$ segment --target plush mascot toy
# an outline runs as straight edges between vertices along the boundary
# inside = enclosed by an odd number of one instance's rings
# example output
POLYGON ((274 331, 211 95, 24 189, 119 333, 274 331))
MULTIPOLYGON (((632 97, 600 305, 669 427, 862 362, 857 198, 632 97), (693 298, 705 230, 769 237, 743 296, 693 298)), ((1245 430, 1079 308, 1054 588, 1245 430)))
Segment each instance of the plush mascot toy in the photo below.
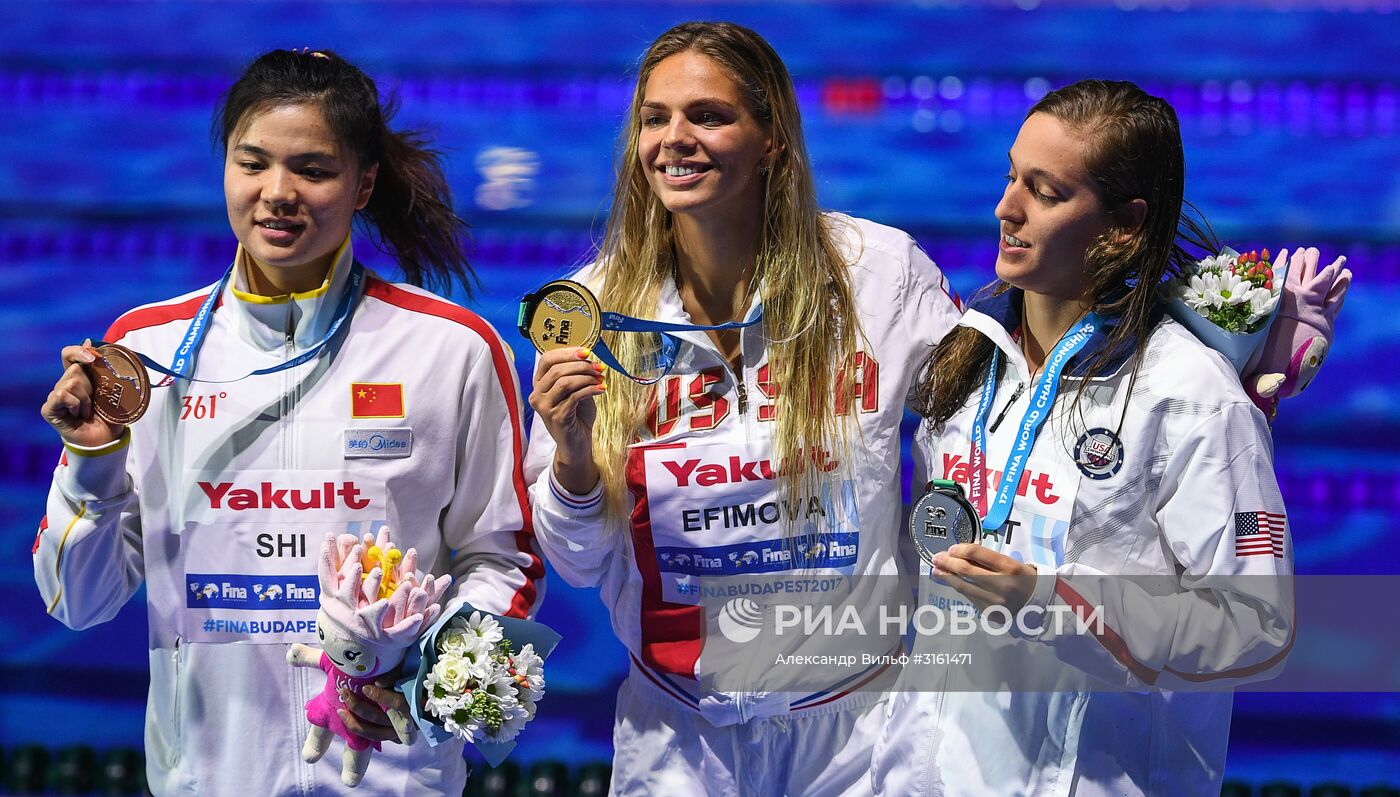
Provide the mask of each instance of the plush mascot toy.
MULTIPOLYGON (((1278 316, 1274 321, 1265 343, 1246 367, 1242 379, 1248 395, 1271 421, 1275 417, 1279 400, 1299 394, 1311 382, 1323 363, 1333 339, 1335 320, 1341 308, 1353 274, 1345 268, 1346 258, 1340 257, 1318 272, 1320 252, 1315 248, 1295 250, 1289 263, 1278 316)), ((1287 254, 1280 253, 1279 263, 1287 254)))
MULTIPOLYGON (((380 675, 397 667, 421 631, 431 626, 441 612, 440 600, 451 583, 450 575, 436 580, 430 574, 420 581, 416 573, 417 555, 413 548, 404 553, 393 546, 387 527, 375 538, 367 534, 362 540, 350 534, 328 534, 323 542, 319 562, 320 608, 316 622, 321 649, 294 643, 287 653, 287 662, 300 667, 320 667, 327 675, 324 690, 305 705, 311 727, 301 752, 307 763, 319 760, 328 748, 333 734, 346 740, 341 773, 345 786, 358 786, 370 762, 370 747, 380 750, 380 744, 348 730, 336 711, 346 707, 337 694, 342 687, 357 696, 380 675)), ((389 716, 402 741, 407 742, 412 720, 405 713, 391 709, 389 716)))

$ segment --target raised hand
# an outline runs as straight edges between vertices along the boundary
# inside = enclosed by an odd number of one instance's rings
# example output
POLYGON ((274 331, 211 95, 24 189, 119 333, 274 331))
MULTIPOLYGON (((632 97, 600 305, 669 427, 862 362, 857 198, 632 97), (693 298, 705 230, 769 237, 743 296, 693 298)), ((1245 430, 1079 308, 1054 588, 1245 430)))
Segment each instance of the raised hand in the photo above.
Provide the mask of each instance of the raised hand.
POLYGON ((82 367, 97 360, 91 346, 91 340, 85 340, 82 345, 63 347, 61 354, 63 373, 41 407, 41 415, 58 433, 66 443, 84 447, 99 447, 116 441, 123 434, 125 427, 107 422, 93 412, 93 384, 82 367))
POLYGON ((596 415, 595 397, 604 393, 603 366, 588 359, 590 353, 587 349, 567 348, 546 352, 539 359, 529 401, 556 444, 554 474, 560 485, 573 493, 587 493, 597 484, 599 473, 592 459, 592 430, 596 415))

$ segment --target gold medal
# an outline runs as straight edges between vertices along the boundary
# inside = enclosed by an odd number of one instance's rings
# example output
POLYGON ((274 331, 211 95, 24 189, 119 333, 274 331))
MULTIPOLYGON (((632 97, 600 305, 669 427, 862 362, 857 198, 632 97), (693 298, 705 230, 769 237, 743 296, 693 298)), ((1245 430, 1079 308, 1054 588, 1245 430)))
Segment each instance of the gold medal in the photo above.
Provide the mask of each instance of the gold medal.
POLYGON ((95 349, 97 361, 82 366, 93 386, 93 410, 96 415, 109 423, 126 426, 138 420, 145 412, 149 404, 151 386, 145 367, 131 350, 115 344, 105 344, 95 349))
POLYGON ((519 324, 520 330, 541 353, 561 348, 574 347, 592 348, 598 342, 602 327, 602 314, 597 299, 584 285, 570 280, 558 280, 547 284, 523 299, 519 324))

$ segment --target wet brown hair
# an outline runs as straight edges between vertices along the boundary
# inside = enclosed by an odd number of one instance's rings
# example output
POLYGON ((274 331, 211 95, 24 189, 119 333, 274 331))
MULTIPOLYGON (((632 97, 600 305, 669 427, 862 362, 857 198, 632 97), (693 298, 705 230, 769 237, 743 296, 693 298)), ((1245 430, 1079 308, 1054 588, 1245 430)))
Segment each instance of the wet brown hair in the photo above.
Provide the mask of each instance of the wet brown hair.
MULTIPOLYGON (((1127 81, 1084 80, 1048 93, 1028 111, 1026 118, 1039 112, 1052 116, 1088 140, 1087 171, 1092 176, 1105 211, 1116 220, 1120 211, 1136 198, 1147 201, 1147 213, 1136 233, 1124 241, 1115 240, 1124 229, 1115 222, 1084 254, 1093 311, 1113 322, 1106 343, 1077 375, 1088 378, 1098 374, 1122 353, 1129 340, 1137 340, 1134 358, 1140 358, 1150 332, 1160 318, 1159 285, 1191 265, 1200 254, 1219 251, 1212 230, 1184 198, 1184 156, 1178 119, 1170 104, 1127 81)), ((995 345, 982 333, 959 325, 934 348, 921 370, 911 407, 936 426, 952 418, 982 381, 995 345)), ((999 279, 979 290, 972 300, 1006 292, 1010 286, 999 279)))

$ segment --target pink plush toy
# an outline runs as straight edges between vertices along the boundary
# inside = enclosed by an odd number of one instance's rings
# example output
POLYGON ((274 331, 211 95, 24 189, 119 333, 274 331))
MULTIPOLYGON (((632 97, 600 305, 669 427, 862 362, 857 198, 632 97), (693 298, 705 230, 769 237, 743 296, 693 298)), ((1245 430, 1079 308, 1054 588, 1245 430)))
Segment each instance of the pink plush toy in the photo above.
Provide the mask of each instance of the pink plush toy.
MULTIPOLYGON (((399 665, 421 631, 432 625, 441 611, 440 600, 451 583, 450 575, 436 580, 429 574, 420 582, 416 573, 417 555, 413 548, 404 553, 394 547, 386 527, 376 539, 367 534, 362 541, 351 534, 325 535, 318 568, 321 589, 317 628, 321 649, 294 643, 286 656, 293 666, 321 668, 328 675, 323 692, 306 703, 307 718, 312 725, 301 752, 308 763, 318 761, 328 749, 332 735, 346 739, 341 775, 345 786, 358 786, 368 766, 371 747, 378 751, 380 744, 350 731, 336 712, 345 707, 338 694, 341 687, 360 697, 363 687, 399 665)), ((389 717, 401 740, 407 744, 412 721, 403 711, 388 710, 389 717)))
MULTIPOLYGON (((1242 377, 1246 392, 1271 421, 1275 417, 1279 400, 1299 394, 1312 380, 1323 363, 1333 339, 1335 320, 1342 306, 1352 275, 1344 266, 1347 258, 1340 257, 1318 272, 1320 254, 1317 248, 1295 250, 1289 263, 1278 316, 1274 321, 1265 343, 1246 366, 1242 377)), ((1281 251, 1276 262, 1284 263, 1288 252, 1281 251)))

